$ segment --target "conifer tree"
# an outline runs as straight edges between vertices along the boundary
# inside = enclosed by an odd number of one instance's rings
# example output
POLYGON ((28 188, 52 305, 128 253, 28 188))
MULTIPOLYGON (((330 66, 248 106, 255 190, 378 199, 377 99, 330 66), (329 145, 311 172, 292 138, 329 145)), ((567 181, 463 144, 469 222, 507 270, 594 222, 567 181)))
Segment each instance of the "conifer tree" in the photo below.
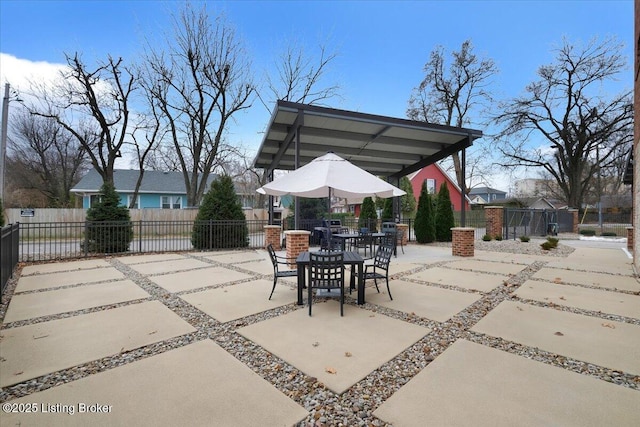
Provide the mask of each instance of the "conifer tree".
POLYGON ((195 249, 243 248, 248 246, 248 230, 245 217, 241 203, 236 193, 231 177, 227 175, 223 175, 213 182, 209 190, 205 195, 197 215, 192 234, 192 243, 195 249))
POLYGON ((438 193, 436 200, 435 225, 436 225, 436 241, 447 242, 452 241, 452 233, 451 228, 455 226, 454 216, 448 188, 445 182, 443 182, 438 193))
POLYGON ((425 182, 422 187, 417 209, 415 223, 415 231, 417 243, 432 243, 435 239, 435 221, 433 201, 425 182))
POLYGON ((88 223, 87 234, 88 251, 93 252, 111 253, 126 252, 133 237, 133 227, 130 216, 129 209, 125 206, 120 204, 120 197, 116 191, 114 185, 109 182, 105 182, 100 189, 100 196, 99 201, 87 210, 86 219, 88 223))
POLYGON ((384 221, 394 221, 393 208, 393 198, 386 198, 388 199, 384 199, 384 205, 381 218, 384 221))
POLYGON ((376 232, 377 228, 377 214, 375 208, 375 203, 371 197, 366 197, 363 201, 359 218, 358 223, 358 228, 369 228, 369 232, 376 232))

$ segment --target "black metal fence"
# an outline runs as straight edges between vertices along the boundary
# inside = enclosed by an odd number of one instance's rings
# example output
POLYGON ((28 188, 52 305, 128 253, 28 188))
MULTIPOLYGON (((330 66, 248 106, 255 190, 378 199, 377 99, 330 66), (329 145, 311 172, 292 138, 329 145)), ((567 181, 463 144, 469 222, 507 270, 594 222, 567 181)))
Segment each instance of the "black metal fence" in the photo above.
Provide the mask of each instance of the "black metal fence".
POLYGON ((259 248, 264 247, 264 227, 268 221, 255 220, 248 221, 148 221, 116 222, 88 222, 20 223, 19 256, 20 261, 39 261, 87 257, 118 253, 149 253, 216 249, 259 248))
POLYGON ((632 216, 631 212, 606 212, 608 211, 599 212, 596 210, 589 210, 585 212, 581 210, 579 214, 579 230, 589 230, 598 235, 606 235, 611 236, 626 237, 627 233, 626 228, 632 226, 632 216))
POLYGON ((566 210, 528 209, 509 208, 504 210, 503 225, 504 233, 503 238, 508 239, 515 239, 522 236, 539 236, 556 235, 559 233, 569 233, 573 231, 573 213, 566 210))
POLYGON ((0 298, 3 294, 8 281, 11 277, 19 259, 19 235, 20 229, 19 224, 11 224, 2 228, 0 232, 0 298))

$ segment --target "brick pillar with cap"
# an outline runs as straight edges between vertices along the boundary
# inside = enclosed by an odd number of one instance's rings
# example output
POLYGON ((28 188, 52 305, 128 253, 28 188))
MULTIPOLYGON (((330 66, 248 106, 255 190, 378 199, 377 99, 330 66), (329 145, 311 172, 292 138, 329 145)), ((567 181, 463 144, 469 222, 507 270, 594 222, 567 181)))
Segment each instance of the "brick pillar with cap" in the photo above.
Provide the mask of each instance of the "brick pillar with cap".
POLYGON ((475 229, 470 227, 452 227, 452 256, 473 257, 474 255, 474 243, 475 229))
POLYGON ((499 236, 503 236, 503 207, 499 206, 485 206, 486 234, 494 238, 499 235, 499 236))
POLYGON ((265 237, 265 249, 271 244, 276 251, 281 250, 281 226, 275 225, 264 225, 265 237))
MULTIPOLYGON (((311 232, 304 230, 289 230, 284 232, 286 240, 286 254, 287 258, 295 260, 299 254, 309 250, 309 239, 311 232)), ((294 261, 289 264, 290 269, 296 268, 295 261, 294 261)))

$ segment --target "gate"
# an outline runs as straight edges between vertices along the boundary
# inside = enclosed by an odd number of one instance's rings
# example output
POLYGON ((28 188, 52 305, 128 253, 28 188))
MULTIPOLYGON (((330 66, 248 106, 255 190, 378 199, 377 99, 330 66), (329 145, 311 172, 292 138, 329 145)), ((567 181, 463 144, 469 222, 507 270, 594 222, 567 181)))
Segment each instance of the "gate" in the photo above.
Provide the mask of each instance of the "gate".
POLYGON ((527 209, 508 208, 504 210, 503 227, 504 227, 503 234, 505 239, 515 239, 524 236, 539 236, 556 235, 560 232, 573 232, 573 214, 565 210, 527 209))

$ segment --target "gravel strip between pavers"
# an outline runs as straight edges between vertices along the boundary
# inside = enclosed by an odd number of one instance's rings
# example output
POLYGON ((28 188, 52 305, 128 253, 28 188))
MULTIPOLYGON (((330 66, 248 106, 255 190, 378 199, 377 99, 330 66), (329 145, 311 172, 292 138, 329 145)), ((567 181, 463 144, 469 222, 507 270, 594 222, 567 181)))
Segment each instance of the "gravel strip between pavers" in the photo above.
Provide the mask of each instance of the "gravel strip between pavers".
MULTIPOLYGON (((300 308, 293 303, 268 311, 225 323, 221 323, 179 298, 180 294, 195 292, 206 288, 173 294, 156 285, 146 277, 115 258, 107 258, 108 262, 151 295, 150 299, 160 301, 195 328, 196 332, 49 374, 0 390, 0 402, 24 396, 195 342, 204 339, 211 339, 289 397, 304 407, 311 415, 298 426, 384 426, 383 422, 372 415, 374 410, 442 353, 458 339, 464 339, 578 373, 640 391, 640 377, 595 365, 469 330, 500 303, 506 300, 515 301, 638 325, 640 320, 576 309, 538 301, 520 300, 513 292, 546 265, 547 261, 537 261, 523 268, 521 272, 511 276, 501 285, 486 294, 462 288, 423 282, 407 277, 421 270, 446 265, 448 261, 418 267, 391 276, 416 283, 453 289, 482 295, 481 299, 445 322, 439 322, 368 303, 361 307, 390 317, 429 328, 432 332, 387 363, 378 368, 341 395, 335 394, 314 378, 310 377, 237 333, 239 328, 288 313, 300 308)), ((475 241, 476 250, 546 256, 551 260, 569 255, 575 249, 561 244, 555 249, 546 252, 534 241, 527 243, 516 241, 475 241)), ((82 314, 139 302, 135 301, 2 325, 2 329, 82 314)), ((222 263, 191 253, 182 255, 252 275, 254 280, 260 278, 272 281, 272 274, 261 275, 242 268, 242 264, 232 265, 222 263)), ((0 307, 0 319, 4 319, 6 311, 21 269, 9 283, 7 291, 0 307)), ((346 304, 356 304, 348 299, 346 304)))

